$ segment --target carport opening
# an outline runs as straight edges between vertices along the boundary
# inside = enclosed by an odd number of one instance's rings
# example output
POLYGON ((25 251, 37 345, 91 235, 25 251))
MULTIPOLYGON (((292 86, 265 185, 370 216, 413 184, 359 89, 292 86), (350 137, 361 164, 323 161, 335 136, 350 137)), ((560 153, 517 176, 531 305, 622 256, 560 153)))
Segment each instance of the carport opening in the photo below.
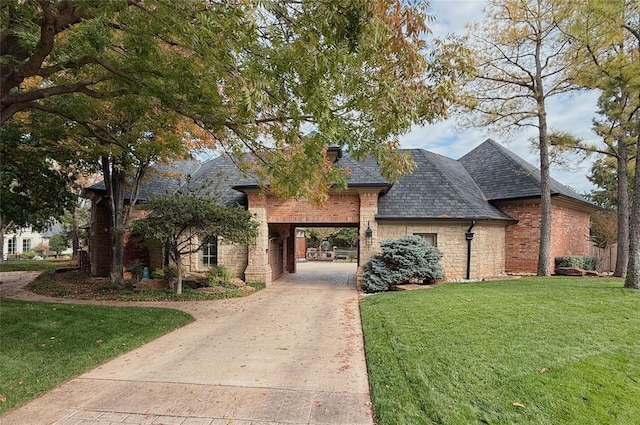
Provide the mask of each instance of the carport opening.
POLYGON ((355 273, 358 267, 359 249, 359 228, 357 224, 334 226, 329 227, 321 224, 307 224, 303 227, 295 224, 269 224, 269 263, 274 281, 283 276, 294 274, 305 274, 304 278, 313 279, 314 274, 322 278, 330 269, 333 274, 343 275, 347 277, 355 273), (314 264, 309 267, 305 264, 314 264))

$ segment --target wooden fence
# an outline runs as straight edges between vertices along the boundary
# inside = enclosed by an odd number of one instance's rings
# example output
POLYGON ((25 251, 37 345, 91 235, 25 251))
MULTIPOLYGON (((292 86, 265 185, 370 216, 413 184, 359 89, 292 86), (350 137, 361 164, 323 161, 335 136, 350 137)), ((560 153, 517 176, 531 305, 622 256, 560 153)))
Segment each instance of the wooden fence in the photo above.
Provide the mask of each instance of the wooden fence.
POLYGON ((615 268, 616 261, 617 255, 617 245, 615 243, 606 248, 600 248, 594 245, 592 247, 591 245, 590 256, 598 258, 598 271, 605 272, 613 272, 615 268))

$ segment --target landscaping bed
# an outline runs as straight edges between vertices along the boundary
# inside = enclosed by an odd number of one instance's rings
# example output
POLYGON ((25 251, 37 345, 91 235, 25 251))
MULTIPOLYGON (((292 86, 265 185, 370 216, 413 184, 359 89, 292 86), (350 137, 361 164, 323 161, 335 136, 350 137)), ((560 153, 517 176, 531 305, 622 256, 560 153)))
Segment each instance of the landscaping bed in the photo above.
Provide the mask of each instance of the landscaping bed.
POLYGON ((112 285, 109 278, 93 277, 87 273, 80 270, 67 270, 60 272, 49 270, 28 285, 27 289, 38 294, 55 297, 82 299, 132 301, 169 301, 192 300, 205 300, 241 297, 249 294, 255 290, 264 289, 264 284, 247 282, 247 286, 254 288, 250 291, 242 288, 232 287, 221 287, 216 291, 205 292, 197 290, 198 282, 190 282, 193 288, 188 285, 184 286, 182 294, 177 295, 173 289, 160 289, 138 290, 134 281, 122 287, 112 285))

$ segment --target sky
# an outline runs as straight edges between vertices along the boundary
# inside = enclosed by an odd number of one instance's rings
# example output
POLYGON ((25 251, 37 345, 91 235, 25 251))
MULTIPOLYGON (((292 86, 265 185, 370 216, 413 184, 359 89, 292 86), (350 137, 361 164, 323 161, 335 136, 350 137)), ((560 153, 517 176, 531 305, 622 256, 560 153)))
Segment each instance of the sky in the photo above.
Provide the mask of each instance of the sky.
MULTIPOLYGON (((536 129, 516 134, 511 140, 503 140, 498 135, 478 129, 461 130, 456 124, 456 118, 451 116, 448 120, 421 127, 414 127, 411 131, 400 138, 401 148, 422 148, 455 159, 459 158, 480 144, 488 138, 492 138, 537 167, 539 167, 538 152, 531 148, 529 140, 538 134, 536 129)), ((596 104, 598 94, 593 91, 549 99, 547 104, 549 128, 553 130, 563 130, 588 141, 598 141, 598 136, 591 131, 592 121, 595 116, 596 104)), ((428 24, 435 36, 443 36, 449 33, 464 34, 465 24, 482 19, 485 0, 431 0, 430 13, 435 14, 436 20, 428 24)), ((570 168, 565 169, 552 165, 551 176, 580 193, 589 193, 594 187, 586 178, 593 158, 582 162, 576 156, 569 158, 570 168)))

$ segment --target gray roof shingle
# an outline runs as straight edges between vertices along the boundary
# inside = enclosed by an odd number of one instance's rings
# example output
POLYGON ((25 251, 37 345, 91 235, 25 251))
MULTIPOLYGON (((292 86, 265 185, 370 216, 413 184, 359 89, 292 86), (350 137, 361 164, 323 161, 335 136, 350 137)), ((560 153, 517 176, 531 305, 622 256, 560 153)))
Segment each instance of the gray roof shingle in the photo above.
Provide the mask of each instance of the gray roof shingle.
MULTIPOLYGON (((488 139, 458 160, 459 161, 482 190, 489 201, 497 201, 524 198, 537 197, 541 196, 540 183, 540 170, 527 162, 509 150, 492 140, 488 139)), ((562 195, 580 202, 593 205, 577 193, 554 179, 551 179, 551 195, 562 195)))
MULTIPOLYGON (((419 149, 405 150, 410 154, 416 165, 412 173, 402 177, 392 185, 382 176, 380 168, 372 158, 359 162, 345 152, 335 164, 350 171, 349 187, 375 186, 384 189, 379 199, 377 219, 398 219, 513 220, 489 202, 496 201, 540 196, 539 171, 533 166, 492 140, 488 140, 457 161, 434 153, 419 149)), ((248 205, 246 195, 237 189, 259 187, 259 180, 240 171, 230 156, 224 154, 205 162, 191 161, 176 162, 169 166, 157 165, 150 179, 142 183, 139 199, 143 201, 151 195, 157 195, 177 190, 187 184, 219 199, 226 204, 248 205)), ((552 194, 559 194, 592 205, 578 194, 554 180, 551 184, 552 194)), ((91 186, 88 190, 105 191, 103 182, 91 186)))
POLYGON ((454 160, 434 153, 418 149, 409 150, 416 165, 412 173, 399 179, 387 193, 379 198, 377 219, 443 219, 510 220, 511 218, 487 202, 482 192, 462 165, 454 160))

